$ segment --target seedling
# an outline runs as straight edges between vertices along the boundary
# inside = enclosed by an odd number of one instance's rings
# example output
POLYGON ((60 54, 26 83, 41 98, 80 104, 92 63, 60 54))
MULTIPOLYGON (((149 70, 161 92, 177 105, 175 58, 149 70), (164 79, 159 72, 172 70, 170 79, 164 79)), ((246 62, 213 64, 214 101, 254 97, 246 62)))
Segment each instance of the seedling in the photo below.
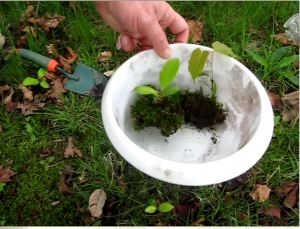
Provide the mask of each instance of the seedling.
POLYGON ((178 58, 174 58, 169 60, 164 64, 162 69, 160 73, 160 79, 159 77, 160 85, 160 89, 158 90, 150 86, 145 85, 143 86, 139 86, 135 87, 134 91, 139 94, 144 95, 149 95, 151 94, 155 96, 156 100, 160 101, 162 97, 170 96, 177 93, 180 89, 175 85, 171 85, 171 83, 175 78, 178 72, 180 65, 180 61, 178 58))
POLYGON ((263 75, 262 79, 266 81, 270 80, 271 75, 275 75, 277 78, 281 78, 286 79, 291 83, 298 87, 299 85, 299 77, 294 75, 290 75, 288 69, 295 61, 299 60, 299 55, 291 54, 291 47, 281 47, 277 49, 272 53, 266 53, 265 55, 261 55, 256 52, 252 51, 253 50, 246 49, 246 51, 252 58, 252 59, 263 67, 263 75))
POLYGON ((46 80, 46 77, 45 77, 48 72, 48 71, 42 68, 40 68, 37 73, 37 75, 38 79, 31 77, 27 77, 24 79, 22 84, 25 86, 35 86, 39 85, 44 88, 49 88, 49 85, 46 80))
POLYGON ((45 159, 46 160, 41 160, 40 163, 43 167, 44 165, 44 168, 47 172, 49 169, 49 164, 54 161, 55 157, 53 156, 51 156, 45 159))
POLYGON ((152 214, 156 212, 157 212, 157 210, 161 213, 166 213, 171 211, 174 207, 171 203, 167 202, 163 202, 158 205, 157 204, 155 200, 151 199, 149 202, 149 204, 145 209, 144 211, 147 213, 152 214))

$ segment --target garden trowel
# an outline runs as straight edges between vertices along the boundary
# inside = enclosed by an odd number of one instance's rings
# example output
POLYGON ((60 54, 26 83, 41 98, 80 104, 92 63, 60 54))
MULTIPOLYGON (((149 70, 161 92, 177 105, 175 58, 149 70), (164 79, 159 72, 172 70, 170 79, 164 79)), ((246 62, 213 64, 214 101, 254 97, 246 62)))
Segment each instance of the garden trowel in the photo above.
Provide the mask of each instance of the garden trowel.
POLYGON ((67 77, 68 81, 64 85, 64 89, 71 91, 81 94, 86 95, 97 96, 100 92, 102 94, 104 88, 108 80, 103 74, 99 73, 94 69, 82 63, 78 63, 73 73, 71 74, 67 72, 60 67, 58 62, 54 59, 52 59, 34 52, 26 49, 17 49, 17 51, 20 55, 20 56, 37 64, 51 72, 56 73, 60 73, 67 77))

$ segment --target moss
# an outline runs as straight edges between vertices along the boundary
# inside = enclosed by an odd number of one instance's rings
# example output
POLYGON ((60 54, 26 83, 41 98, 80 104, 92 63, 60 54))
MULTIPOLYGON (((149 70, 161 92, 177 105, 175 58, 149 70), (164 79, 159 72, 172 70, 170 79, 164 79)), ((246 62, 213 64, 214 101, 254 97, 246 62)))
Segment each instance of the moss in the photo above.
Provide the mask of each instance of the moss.
POLYGON ((134 120, 134 128, 137 130, 141 130, 147 127, 155 127, 159 128, 163 136, 168 136, 176 132, 184 122, 184 116, 183 111, 181 105, 181 96, 179 93, 172 96, 164 97, 159 100, 152 95, 148 95, 144 96, 140 95, 135 103, 132 107, 131 114, 134 120))
POLYGON ((201 90, 193 92, 184 91, 171 96, 163 97, 159 99, 156 98, 152 95, 140 95, 131 108, 131 115, 133 119, 134 127, 137 130, 141 130, 147 127, 157 127, 160 131, 162 135, 167 137, 174 133, 185 123, 189 123, 200 129, 222 123, 226 117, 222 104, 218 103, 216 99, 204 96, 201 90))

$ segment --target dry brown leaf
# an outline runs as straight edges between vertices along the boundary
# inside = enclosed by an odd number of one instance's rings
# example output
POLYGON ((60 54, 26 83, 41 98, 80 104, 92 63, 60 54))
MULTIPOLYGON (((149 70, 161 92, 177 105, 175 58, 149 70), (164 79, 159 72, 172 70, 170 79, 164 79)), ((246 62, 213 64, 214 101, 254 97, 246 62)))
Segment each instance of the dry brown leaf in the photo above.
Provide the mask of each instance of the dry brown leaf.
POLYGON ((107 71, 103 73, 105 76, 110 77, 113 75, 116 70, 109 70, 111 71, 107 71))
POLYGON ((297 184, 288 194, 283 203, 284 208, 285 207, 292 208, 296 206, 298 202, 299 198, 299 184, 297 184))
POLYGON ((56 99, 60 104, 60 96, 66 92, 67 92, 64 88, 64 79, 62 78, 56 78, 50 82, 51 86, 50 90, 46 93, 47 97, 49 98, 56 99))
POLYGON ((105 51, 101 53, 100 53, 97 58, 98 61, 100 62, 104 62, 111 58, 112 54, 110 51, 105 51))
POLYGON ((18 102, 18 104, 17 108, 20 109, 21 109, 22 114, 26 116, 32 114, 33 114, 34 111, 40 110, 46 105, 45 100, 46 100, 46 96, 41 94, 35 94, 32 101, 24 100, 23 103, 18 102))
POLYGON ((24 99, 26 99, 30 101, 34 100, 33 99, 33 92, 29 89, 26 87, 22 85, 20 85, 19 88, 21 90, 23 94, 24 99))
POLYGON ((43 158, 45 158, 55 153, 50 149, 47 149, 39 153, 39 156, 43 158))
POLYGON ((67 158, 70 156, 73 157, 77 155, 78 157, 82 157, 82 155, 81 151, 74 146, 73 139, 72 137, 68 137, 68 144, 66 148, 64 153, 64 157, 67 158))
POLYGON ((6 168, 2 166, 0 166, 0 183, 6 183, 11 181, 11 177, 15 175, 16 173, 12 170, 10 168, 6 168))
POLYGON ((280 110, 283 108, 283 104, 281 100, 281 97, 280 96, 276 94, 271 92, 267 92, 269 99, 273 108, 273 109, 280 110))
POLYGON ((67 50, 68 52, 67 57, 63 57, 62 55, 58 55, 57 58, 59 59, 59 63, 62 68, 66 71, 70 73, 71 71, 72 73, 72 69, 73 69, 71 65, 75 60, 76 62, 76 60, 78 56, 73 50, 72 48, 68 47, 67 46, 67 50))
POLYGON ((293 189, 299 184, 293 181, 289 181, 284 183, 280 186, 280 187, 276 189, 276 194, 279 198, 283 198, 287 196, 289 192, 293 190, 293 189))
POLYGON ((37 23, 44 31, 49 32, 50 29, 56 28, 59 24, 61 22, 65 19, 65 17, 60 15, 55 15, 53 16, 48 18, 42 17, 36 19, 35 23, 37 23))
POLYGON ((14 91, 12 87, 10 87, 8 91, 8 95, 3 99, 3 103, 5 106, 7 111, 9 112, 13 112, 17 110, 18 108, 18 104, 19 104, 18 102, 14 102, 12 99, 12 97, 14 93, 14 91))
POLYGON ((103 212, 103 208, 107 197, 105 191, 102 189, 97 189, 90 195, 89 200, 89 204, 88 209, 93 217, 98 218, 100 218, 103 212))
POLYGON ((2 96, 5 91, 9 91, 10 87, 11 86, 5 85, 4 86, 0 86, 0 96, 2 96))
POLYGON ((24 47, 27 43, 27 36, 25 35, 23 35, 19 37, 16 43, 17 47, 24 47))
POLYGON ((283 105, 282 116, 282 120, 288 122, 290 121, 295 122, 299 119, 299 91, 295 91, 295 92, 290 93, 283 96, 282 99, 283 105))
POLYGON ((59 204, 61 202, 59 201, 55 201, 50 204, 53 206, 55 206, 59 204))
POLYGON ((4 45, 5 43, 5 36, 0 33, 0 48, 1 50, 4 45))
POLYGON ((282 44, 285 45, 297 45, 297 43, 287 37, 286 33, 281 33, 274 35, 275 40, 276 40, 282 44))
POLYGON ((168 224, 164 221, 161 219, 157 219, 156 224, 154 226, 162 227, 163 226, 168 226, 168 224))
POLYGON ((187 20, 187 22, 189 29, 189 35, 192 40, 193 43, 196 43, 201 41, 202 40, 202 36, 203 28, 204 26, 202 22, 198 21, 191 20, 187 20))
POLYGON ((253 200, 258 200, 258 202, 262 202, 266 201, 269 197, 269 196, 271 189, 265 185, 256 184, 253 190, 251 191, 250 196, 251 196, 253 200))
POLYGON ((65 166, 64 170, 59 173, 60 174, 59 191, 62 192, 67 193, 71 193, 68 186, 66 185, 70 183, 74 173, 74 171, 73 167, 69 165, 65 165, 65 166))
POLYGON ((27 18, 28 18, 32 17, 34 10, 34 6, 32 5, 28 5, 27 10, 26 8, 25 12, 23 16, 27 18))
POLYGON ((35 28, 31 26, 27 26, 25 27, 20 31, 25 32, 29 34, 33 34, 31 35, 35 38, 37 38, 37 34, 35 28))
POLYGON ((58 52, 54 44, 50 44, 46 46, 47 49, 49 54, 52 54, 56 56, 58 55, 58 52))
POLYGON ((281 217, 281 209, 275 206, 270 206, 268 207, 262 207, 257 211, 261 214, 268 215, 266 216, 276 217, 280 219, 281 217))

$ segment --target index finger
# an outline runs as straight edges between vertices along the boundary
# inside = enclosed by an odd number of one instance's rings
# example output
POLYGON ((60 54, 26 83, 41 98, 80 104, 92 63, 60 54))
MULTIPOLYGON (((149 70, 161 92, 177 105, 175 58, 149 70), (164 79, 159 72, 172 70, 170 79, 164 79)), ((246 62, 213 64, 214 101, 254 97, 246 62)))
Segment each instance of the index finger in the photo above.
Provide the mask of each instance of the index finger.
POLYGON ((170 30, 175 36, 175 40, 174 42, 182 43, 186 43, 188 41, 189 33, 189 28, 187 23, 184 18, 181 17, 178 13, 174 11, 173 13, 173 17, 170 21, 170 24, 167 26, 170 30))

